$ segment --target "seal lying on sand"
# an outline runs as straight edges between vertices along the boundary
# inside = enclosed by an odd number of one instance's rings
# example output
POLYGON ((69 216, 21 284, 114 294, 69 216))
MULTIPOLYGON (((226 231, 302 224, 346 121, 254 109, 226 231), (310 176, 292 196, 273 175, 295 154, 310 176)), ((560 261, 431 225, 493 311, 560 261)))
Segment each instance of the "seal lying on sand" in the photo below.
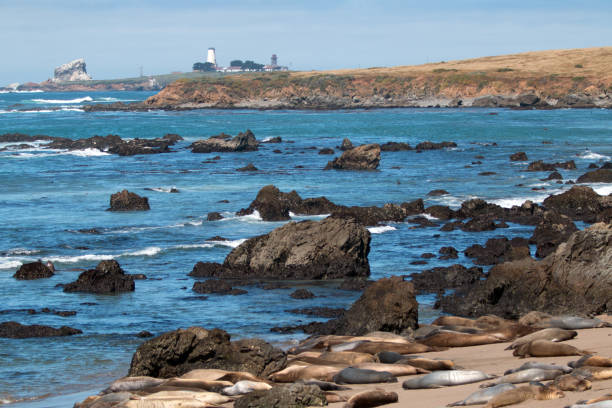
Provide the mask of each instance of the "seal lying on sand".
POLYGON ((352 367, 348 367, 336 374, 333 378, 333 382, 340 384, 364 384, 397 382, 397 378, 392 374, 390 372, 356 368, 352 367))
POLYGON ((493 377, 480 371, 470 370, 450 370, 446 371, 437 371, 418 378, 410 379, 403 382, 402 387, 406 389, 438 388, 448 386, 467 384, 493 378, 493 377))
POLYGON ((109 387, 102 391, 103 394, 125 391, 136 391, 161 385, 167 382, 167 379, 161 379, 145 376, 137 376, 135 377, 125 377, 115 380, 109 387))
POLYGON ((403 355, 395 352, 390 352, 384 351, 376 354, 376 358, 382 363, 387 364, 400 364, 409 365, 430 371, 445 370, 450 370, 454 369, 454 362, 451 360, 434 359, 418 356, 403 355))
POLYGON ((612 358, 605 357, 593 355, 586 355, 578 360, 568 363, 569 367, 578 368, 584 366, 612 367, 612 358))
POLYGON ((427 346, 428 345, 417 343, 401 343, 379 342, 370 341, 361 343, 351 350, 357 352, 373 354, 373 355, 383 351, 391 351, 403 354, 424 353, 422 352, 442 351, 446 349, 444 348, 427 346))
POLYGON ((323 391, 333 391, 350 390, 350 388, 330 382, 322 381, 311 379, 307 380, 299 380, 295 383, 301 383, 307 385, 315 385, 319 387, 323 391))
POLYGON ((590 380, 604 380, 612 378, 612 367, 607 367, 585 366, 580 367, 574 370, 573 374, 581 376, 586 378, 590 380))
POLYGON ((471 334, 453 331, 439 330, 431 333, 427 336, 418 340, 418 342, 429 346, 442 347, 462 347, 498 343, 502 341, 501 339, 489 334, 471 334))
POLYGON ((518 323, 544 328, 557 328, 570 330, 605 327, 611 327, 610 324, 599 319, 593 318, 587 318, 576 316, 552 316, 545 313, 533 311, 520 318, 518 323))
POLYGON ((557 388, 563 391, 575 391, 580 392, 588 390, 592 388, 592 383, 588 380, 580 376, 570 374, 566 374, 555 378, 553 383, 557 388))
POLYGON ((346 408, 363 408, 376 407, 382 405, 398 402, 398 394, 394 392, 388 392, 381 389, 375 389, 361 392, 352 396, 343 407, 346 408))
POLYGON ((485 407, 486 408, 496 408, 519 403, 530 399, 543 400, 550 400, 565 397, 564 393, 553 386, 527 385, 529 386, 523 386, 510 390, 502 392, 491 399, 485 407))
POLYGON ((493 382, 487 383, 480 385, 481 388, 485 388, 504 383, 510 383, 514 384, 538 381, 552 380, 564 374, 562 370, 546 370, 538 368, 530 368, 530 369, 518 371, 498 378, 493 382))
POLYGON ((519 338, 506 348, 505 350, 514 349, 522 345, 535 340, 547 340, 555 342, 560 342, 571 339, 577 336, 577 332, 573 330, 569 330, 554 328, 546 328, 527 335, 519 338))
POLYGON ((304 366, 294 365, 272 374, 269 376, 272 381, 285 383, 294 382, 298 380, 305 380, 314 379, 324 381, 332 381, 334 376, 341 371, 341 368, 332 366, 319 366, 315 365, 311 366, 304 366))
POLYGON ((255 382, 246 380, 242 380, 233 385, 229 387, 223 388, 222 393, 225 395, 233 396, 246 394, 253 391, 260 390, 267 390, 272 388, 272 386, 266 383, 262 382, 255 382))
POLYGON ((475 392, 471 394, 463 400, 453 403, 447 405, 448 407, 457 406, 477 405, 481 404, 485 404, 491 400, 492 398, 501 393, 516 388, 515 384, 511 384, 503 383, 505 384, 500 384, 481 390, 475 392))
POLYGON ((572 368, 566 365, 561 365, 551 364, 533 361, 529 361, 521 365, 519 368, 506 370, 503 375, 506 375, 529 369, 536 368, 547 370, 561 370, 565 373, 570 373, 572 370, 572 368))
POLYGON ((399 376, 403 376, 429 373, 430 371, 419 368, 409 365, 398 364, 370 363, 362 363, 354 366, 355 368, 371 370, 388 372, 397 377, 399 376))
POLYGON ((515 348, 513 354, 514 356, 518 356, 522 358, 527 357, 546 357, 563 356, 582 355, 593 354, 593 352, 578 349, 568 344, 558 343, 546 340, 535 340, 515 348))

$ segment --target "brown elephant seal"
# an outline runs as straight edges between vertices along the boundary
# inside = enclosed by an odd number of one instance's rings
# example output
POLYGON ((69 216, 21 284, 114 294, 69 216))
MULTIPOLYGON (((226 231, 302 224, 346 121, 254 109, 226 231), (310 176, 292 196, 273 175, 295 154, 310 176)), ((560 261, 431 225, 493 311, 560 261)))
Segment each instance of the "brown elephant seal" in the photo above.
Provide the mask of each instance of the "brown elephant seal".
POLYGON ((516 388, 515 384, 511 384, 503 383, 505 384, 500 384, 484 389, 475 392, 471 394, 463 400, 452 403, 447 405, 448 407, 474 405, 485 404, 491 400, 492 398, 501 393, 516 388))
POLYGON ((577 336, 577 332, 573 330, 569 330, 554 328, 545 328, 519 338, 514 341, 511 345, 506 348, 506 350, 513 349, 518 347, 531 341, 538 340, 547 340, 555 342, 560 342, 572 339, 577 336))
POLYGON ((226 387, 234 385, 229 381, 222 381, 214 380, 208 381, 188 379, 174 378, 170 378, 164 385, 166 386, 190 388, 193 388, 201 390, 217 392, 226 387))
POLYGON ((562 391, 553 386, 527 385, 529 386, 523 386, 510 390, 502 392, 491 399, 484 408, 496 408, 520 403, 531 399, 542 400, 549 400, 562 398, 566 395, 562 391))
POLYGON ((335 374, 341 371, 341 367, 327 366, 321 366, 317 365, 305 366, 294 365, 272 374, 269 377, 272 381, 285 383, 292 382, 299 380, 305 380, 314 379, 324 381, 332 381, 335 374))
POLYGON ((418 357, 404 356, 404 358, 396 362, 396 364, 400 364, 409 365, 426 370, 430 371, 451 370, 455 369, 455 364, 452 360, 444 359, 431 359, 423 357, 418 357))
POLYGON ((397 378, 389 372, 383 371, 376 371, 367 369, 363 369, 351 367, 347 367, 339 372, 333 377, 333 381, 338 384, 364 384, 397 382, 397 378))
POLYGON ((419 368, 409 365, 398 364, 370 363, 362 363, 354 366, 355 368, 379 371, 389 372, 395 376, 403 376, 421 374, 426 374, 430 372, 430 371, 419 368))
POLYGON ((601 397, 596 398, 587 400, 579 401, 578 400, 578 404, 592 404, 605 401, 611 401, 612 399, 612 393, 608 393, 601 397))
POLYGON ((583 366, 578 368, 573 371, 573 374, 584 377, 590 380, 606 380, 612 378, 612 367, 583 366))
POLYGON ((546 340, 535 340, 517 347, 513 352, 513 355, 523 358, 528 357, 544 357, 567 356, 593 354, 592 352, 584 350, 580 350, 573 346, 566 344, 553 342, 546 340))
POLYGON ((114 381, 109 387, 102 391, 103 394, 119 392, 126 391, 136 391, 161 385, 167 382, 167 379, 161 379, 145 376, 137 376, 133 377, 124 377, 114 381))
POLYGON ((359 344, 353 351, 367 353, 374 355, 382 351, 392 351, 402 354, 425 353, 423 352, 442 351, 446 348, 434 347, 418 343, 400 343, 378 342, 371 341, 359 344))
POLYGON ((552 380, 564 374, 562 370, 548 370, 537 368, 530 368, 530 369, 518 371, 498 378, 493 382, 480 385, 481 388, 485 388, 504 383, 510 383, 514 384, 538 381, 552 380))
POLYGON ((448 370, 446 371, 438 371, 416 378, 407 380, 403 382, 402 387, 405 389, 417 389, 438 388, 448 386, 467 384, 493 378, 492 376, 480 371, 472 370, 448 370))
POLYGON ((350 397, 346 404, 345 403, 344 408, 366 408, 375 407, 387 404, 398 402, 398 394, 394 392, 388 392, 381 389, 375 389, 361 392, 350 397))
POLYGON ((228 381, 232 383, 235 383, 241 380, 248 380, 257 382, 266 381, 248 372, 236 371, 230 371, 218 369, 195 369, 184 374, 177 378, 184 379, 188 379, 204 381, 228 381))
POLYGON ((592 383, 588 380, 580 376, 569 374, 565 374, 556 378, 553 383, 557 388, 563 391, 573 391, 580 392, 588 390, 592 388, 592 383))
POLYGON ((334 382, 329 382, 311 379, 307 380, 297 380, 296 383, 301 383, 307 385, 315 385, 323 391, 335 391, 350 390, 351 388, 333 383, 334 382))
POLYGON ((433 347, 462 347, 498 343, 502 341, 497 337, 487 334, 470 334, 466 333, 440 330, 440 331, 430 333, 429 335, 424 338, 419 339, 418 343, 433 347))
POLYGON ((458 326, 471 327, 473 328, 476 327, 476 320, 462 317, 454 316, 441 316, 432 322, 432 325, 439 326, 449 326, 454 325, 458 326))
POLYGON ((327 391, 325 392, 324 393, 325 397, 328 404, 343 402, 345 402, 349 399, 347 397, 333 392, 327 391))
POLYGON ((586 355, 576 361, 568 363, 569 367, 578 368, 584 366, 612 367, 612 358, 605 357, 593 355, 586 355))
POLYGON ((319 358, 326 361, 345 364, 350 365, 368 362, 375 362, 375 358, 372 354, 368 353, 357 352, 351 351, 343 351, 339 352, 325 352, 321 354, 319 358))
POLYGON ((570 330, 605 327, 612 327, 612 325, 597 318, 588 318, 577 316, 553 316, 539 312, 531 312, 519 319, 519 323, 527 324, 542 328, 557 328, 570 330))

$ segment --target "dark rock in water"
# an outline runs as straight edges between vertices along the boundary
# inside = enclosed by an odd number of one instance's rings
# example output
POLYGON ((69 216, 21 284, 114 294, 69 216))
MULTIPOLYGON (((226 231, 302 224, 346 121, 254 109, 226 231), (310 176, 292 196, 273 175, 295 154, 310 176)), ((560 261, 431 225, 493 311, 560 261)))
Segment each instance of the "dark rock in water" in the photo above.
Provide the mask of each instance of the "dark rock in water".
POLYGON ((266 377, 272 373, 283 369, 286 365, 286 354, 281 350, 259 339, 246 339, 230 342, 230 335, 225 331, 218 329, 209 330, 199 327, 191 327, 187 329, 180 329, 162 334, 142 344, 133 355, 128 376, 150 376, 158 378, 169 378, 181 375, 195 369, 219 369, 233 371, 247 371, 257 376, 266 377))
POLYGON ((333 149, 329 148, 324 148, 320 150, 319 150, 318 154, 322 155, 326 155, 333 154, 335 153, 333 149))
POLYGON ((127 156, 145 154, 153 154, 170 152, 169 146, 173 145, 178 141, 183 139, 178 135, 168 134, 161 138, 151 139, 144 139, 122 140, 118 135, 96 136, 76 140, 65 138, 53 138, 51 142, 45 146, 45 148, 56 149, 79 150, 88 149, 92 148, 122 156, 127 156))
POLYGON ((353 278, 351 279, 345 279, 337 288, 341 290, 352 291, 362 291, 373 282, 363 278, 353 278))
POLYGON ((442 189, 435 189, 437 190, 433 190, 428 193, 427 192, 427 196, 439 196, 451 194, 447 191, 442 189))
POLYGON ((219 200, 218 203, 228 203, 231 201, 227 200, 223 199, 225 200, 219 200))
POLYGON ((527 171, 554 171, 558 168, 570 170, 576 169, 575 161, 571 160, 566 162, 546 163, 541 160, 539 160, 529 164, 527 171))
POLYGON ((91 229, 81 229, 77 230, 78 233, 87 234, 91 234, 98 235, 102 233, 97 229, 95 228, 89 228, 91 229))
POLYGON ((400 204, 400 207, 404 209, 407 217, 408 216, 424 213, 423 212, 425 211, 424 207, 424 203, 422 199, 418 199, 413 201, 400 204))
POLYGON ((408 143, 402 142, 387 142, 381 145, 380 144, 381 150, 382 151, 388 151, 392 152, 401 151, 406 151, 413 150, 413 149, 408 143))
POLYGON ((325 334, 354 335, 358 336, 374 331, 384 331, 399 334, 405 331, 417 328, 418 314, 418 305, 415 298, 415 291, 412 283, 406 282, 400 277, 384 278, 374 282, 367 287, 362 295, 342 317, 324 323, 318 327, 318 333, 325 334))
POLYGON ((550 173, 546 179, 544 180, 562 180, 562 176, 559 172, 555 171, 551 173, 550 173))
POLYGON ((129 291, 135 291, 135 286, 134 281, 132 276, 126 275, 117 262, 113 260, 106 260, 99 263, 95 269, 88 270, 80 274, 77 280, 64 286, 64 292, 85 292, 101 294, 112 294, 129 291))
POLYGON ((127 276, 131 277, 134 280, 146 280, 147 278, 148 277, 144 274, 131 274, 127 276))
POLYGON ((209 212, 207 215, 207 221, 215 221, 220 220, 224 218, 219 212, 209 212))
POLYGON ((300 383, 277 385, 268 390, 260 390, 251 392, 234 401, 234 408, 303 408, 328 405, 324 392, 316 385, 308 385, 300 383))
POLYGON ((473 263, 479 265, 494 265, 500 263, 521 259, 530 256, 529 244, 527 240, 523 238, 513 238, 511 241, 505 238, 492 238, 487 241, 484 247, 477 244, 467 248, 464 252, 467 257, 474 258, 473 263))
POLYGON ((442 307, 444 311, 452 314, 466 316, 480 316, 486 314, 493 314, 507 318, 516 318, 534 310, 556 315, 564 314, 593 315, 608 313, 612 310, 610 298, 612 282, 610 267, 612 256, 612 224, 597 223, 584 230, 573 233, 567 241, 559 246, 555 251, 539 262, 529 258, 497 265, 491 269, 486 280, 479 282, 442 299, 442 307))
POLYGON ((604 169, 612 170, 612 161, 609 161, 605 163, 599 168, 604 169))
POLYGON ((346 311, 346 309, 340 308, 318 307, 314 307, 310 308, 296 309, 287 310, 287 312, 295 314, 299 314, 317 317, 332 318, 337 318, 342 316, 346 311))
POLYGON ((110 207, 107 211, 141 211, 150 210, 150 208, 147 197, 141 197, 136 194, 124 189, 120 192, 111 195, 110 202, 110 207))
POLYGON ((486 171, 484 172, 478 173, 479 176, 486 176, 495 175, 498 173, 490 171, 486 171))
POLYGON ((361 207, 355 206, 349 207, 339 206, 332 212, 331 216, 335 218, 349 219, 353 219, 362 224, 368 226, 373 226, 383 222, 391 221, 400 222, 406 218, 407 213, 404 208, 395 204, 386 204, 382 207, 373 206, 369 207, 361 207))
POLYGON ((276 154, 282 154, 283 152, 279 149, 274 149, 272 152, 276 154))
POLYGON ((344 138, 340 147, 338 148, 342 151, 346 151, 351 149, 354 147, 352 143, 348 138, 344 138))
POLYGON ((480 217, 473 218, 464 224, 460 227, 463 231, 470 232, 475 232, 488 231, 496 229, 497 225, 490 219, 482 216, 480 217))
POLYGON ((33 136, 25 134, 19 133, 7 133, 0 135, 0 143, 9 143, 28 142, 32 142, 40 140, 53 140, 54 137, 43 135, 35 135, 33 136))
POLYGON ((54 275, 53 270, 46 265, 40 261, 36 261, 38 262, 34 262, 21 265, 21 266, 13 276, 15 278, 18 280, 32 280, 37 279, 48 278, 54 275))
POLYGON ((412 261, 411 260, 410 265, 426 265, 428 262, 424 260, 414 260, 416 261, 412 261))
POLYGON ((457 259, 458 257, 458 252, 455 248, 451 246, 446 246, 448 247, 444 247, 440 248, 439 253, 441 256, 440 255, 439 259, 444 260, 453 259, 457 259))
POLYGON ((570 218, 555 211, 551 210, 546 212, 539 223, 536 227, 533 234, 530 238, 529 242, 537 245, 536 257, 544 257, 555 251, 558 245, 566 241, 572 234, 578 230, 570 218))
POLYGON ((429 141, 425 141, 420 143, 416 145, 416 150, 435 150, 447 148, 453 148, 458 146, 455 142, 450 142, 446 141, 438 143, 434 143, 429 141))
POLYGON ((340 170, 374 170, 378 167, 380 160, 380 154, 381 150, 379 144, 366 144, 347 150, 339 157, 337 157, 326 165, 325 170, 335 169, 340 170))
POLYGON ((531 94, 523 94, 519 95, 516 99, 519 104, 519 106, 524 107, 534 106, 541 102, 541 98, 539 96, 529 93, 531 94))
POLYGON ((136 334, 136 337, 143 338, 153 337, 153 334, 150 332, 145 330, 136 334))
POLYGON ((290 297, 296 299, 310 299, 315 297, 315 295, 310 291, 306 289, 299 289, 291 293, 290 297))
POLYGON ((421 258, 428 259, 437 257, 436 256, 436 255, 432 253, 423 253, 422 255, 421 253, 421 258))
POLYGON ((455 217, 455 212, 447 206, 437 205, 432 206, 428 207, 424 210, 425 213, 430 215, 438 219, 443 220, 447 220, 451 219, 455 217))
POLYGON ((282 142, 282 138, 279 136, 275 137, 273 137, 265 139, 262 141, 260 142, 263 143, 268 144, 268 143, 272 144, 273 143, 280 143, 282 142))
POLYGON ((225 272, 225 268, 222 264, 210 262, 197 262, 188 276, 197 277, 212 277, 221 276, 225 272))
POLYGON ((409 275, 414 286, 418 294, 429 293, 442 293, 446 290, 460 288, 473 283, 485 276, 482 269, 477 267, 466 268, 458 263, 448 267, 438 267, 409 275))
POLYGON ((239 152, 254 151, 258 150, 258 143, 253 133, 249 129, 243 133, 242 132, 233 138, 231 136, 224 134, 217 135, 204 140, 199 140, 191 144, 190 147, 193 153, 229 152, 239 152))
POLYGON ((543 205, 548 209, 554 210, 575 220, 580 220, 591 223, 599 221, 608 221, 612 216, 612 199, 608 196, 601 196, 595 192, 592 188, 585 186, 573 186, 569 191, 556 195, 551 195, 544 200, 543 205))
POLYGON ((232 288, 231 284, 226 281, 222 280, 211 279, 203 282, 195 282, 192 289, 195 292, 201 294, 210 294, 233 295, 240 295, 248 293, 245 290, 232 288))
POLYGON ((588 166, 589 169, 596 169, 600 167, 598 165, 594 163, 590 163, 588 166))
POLYGON ((268 290, 285 289, 289 289, 292 287, 288 285, 281 282, 273 282, 271 283, 267 283, 262 285, 261 288, 264 290, 268 290))
POLYGON ((253 165, 253 163, 249 163, 249 164, 243 167, 236 169, 237 171, 244 172, 258 171, 258 168, 253 165))
POLYGON ((518 153, 511 154, 510 157, 510 161, 527 161, 528 159, 528 158, 525 152, 516 152, 518 153))
POLYGON ((612 183, 612 169, 603 167, 602 168, 588 172, 578 177, 577 182, 580 183, 595 183, 599 182, 604 183, 612 183))
POLYGON ((68 336, 78 334, 82 334, 82 331, 77 329, 71 328, 67 326, 63 326, 58 329, 49 326, 39 325, 23 325, 19 323, 10 321, 11 322, 6 322, 0 323, 0 338, 13 338, 17 339, 39 337, 49 337, 68 336))
POLYGON ((461 221, 450 221, 452 222, 448 222, 441 227, 440 230, 441 231, 449 232, 457 229, 461 229, 464 225, 465 224, 461 221))

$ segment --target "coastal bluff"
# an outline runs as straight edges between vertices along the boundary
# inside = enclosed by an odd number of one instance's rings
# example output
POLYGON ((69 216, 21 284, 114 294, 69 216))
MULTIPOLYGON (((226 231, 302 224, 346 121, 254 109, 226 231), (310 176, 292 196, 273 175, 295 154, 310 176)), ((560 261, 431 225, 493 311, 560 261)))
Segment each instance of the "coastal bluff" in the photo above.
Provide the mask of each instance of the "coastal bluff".
POLYGON ((541 51, 454 61, 444 61, 415 66, 302 72, 256 73, 177 80, 142 103, 119 105, 110 104, 89 106, 86 110, 137 110, 158 109, 177 110, 215 108, 228 109, 351 109, 413 107, 494 107, 525 109, 594 108, 612 108, 612 47, 541 51))

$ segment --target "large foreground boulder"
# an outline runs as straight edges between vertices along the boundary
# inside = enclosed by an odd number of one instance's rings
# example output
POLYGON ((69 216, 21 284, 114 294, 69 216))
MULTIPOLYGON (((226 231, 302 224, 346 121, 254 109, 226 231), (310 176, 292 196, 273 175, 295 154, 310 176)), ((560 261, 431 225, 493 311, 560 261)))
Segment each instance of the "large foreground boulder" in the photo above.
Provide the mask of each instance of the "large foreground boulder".
POLYGON ((121 292, 131 291, 135 290, 134 278, 130 275, 126 275, 116 260, 106 260, 99 263, 95 268, 81 273, 76 281, 65 285, 64 292, 84 292, 102 294, 113 294, 121 292))
POLYGON ((254 151, 258 150, 258 143, 254 135, 251 130, 246 130, 246 132, 241 132, 233 138, 229 135, 222 133, 204 140, 200 140, 196 141, 190 145, 193 153, 229 152, 241 152, 254 151))
POLYGON ((219 329, 206 330, 200 327, 191 327, 187 329, 180 329, 165 333, 142 344, 133 355, 128 376, 149 376, 159 378, 167 378, 179 376, 195 369, 219 369, 233 371, 246 371, 258 376, 265 377, 272 373, 282 369, 286 366, 286 354, 281 350, 259 339, 245 339, 231 342, 229 333, 219 329))
POLYGON ((313 221, 291 222, 264 235, 249 239, 230 252, 222 266, 199 263, 194 267, 193 276, 208 277, 242 278, 295 279, 334 279, 369 276, 370 270, 367 257, 370 249, 370 233, 366 228, 353 220, 327 218, 319 222, 313 221))
POLYGON ((554 314, 562 314, 566 313, 587 315, 609 313, 612 309, 612 230, 612 224, 597 223, 587 229, 573 233, 567 242, 560 244, 556 251, 540 261, 528 258, 495 266, 490 271, 486 280, 479 282, 443 299, 442 306, 444 311, 454 314, 468 316, 478 316, 486 314, 493 314, 510 318, 514 318, 533 310, 554 314))
POLYGON ((40 261, 35 261, 37 262, 27 263, 22 265, 13 276, 18 280, 32 280, 37 279, 48 278, 54 275, 54 271, 47 265, 44 264, 40 261))
POLYGON ((336 157, 333 161, 328 162, 325 168, 327 170, 331 169, 352 170, 374 170, 379 166, 381 147, 377 144, 366 144, 345 151, 340 157, 336 157))
POLYGON ((107 211, 143 211, 150 210, 150 208, 147 197, 142 197, 125 189, 120 192, 111 195, 110 202, 110 207, 107 211))
POLYGON ((606 168, 603 168, 595 170, 586 173, 577 178, 577 183, 599 183, 597 182, 606 183, 612 183, 612 169, 606 168))
POLYGON ((332 334, 358 336, 375 331, 384 331, 399 334, 403 332, 413 330, 418 327, 418 304, 415 297, 415 292, 413 284, 405 281, 400 277, 395 276, 388 278, 383 278, 369 285, 361 296, 343 316, 320 325, 316 331, 322 334, 332 334))
POLYGON ((252 392, 238 399, 234 404, 234 408, 303 408, 328 405, 324 392, 317 385, 308 385, 300 383, 288 384, 277 385, 268 390, 261 390, 252 392))
POLYGON ((0 323, 0 338, 21 338, 44 337, 68 336, 82 333, 82 331, 77 329, 71 328, 67 326, 63 326, 58 329, 49 326, 39 325, 24 325, 12 321, 0 323))

